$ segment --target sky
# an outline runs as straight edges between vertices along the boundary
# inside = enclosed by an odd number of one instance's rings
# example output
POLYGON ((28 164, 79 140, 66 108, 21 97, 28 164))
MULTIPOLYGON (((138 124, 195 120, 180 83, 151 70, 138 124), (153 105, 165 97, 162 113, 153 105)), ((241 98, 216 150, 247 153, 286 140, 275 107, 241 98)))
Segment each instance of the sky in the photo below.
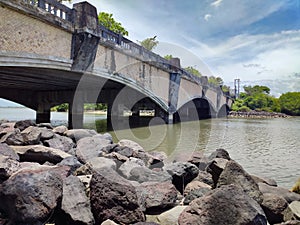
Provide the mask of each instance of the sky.
MULTIPOLYGON (((237 78, 244 80, 268 80, 300 78, 300 0, 184 0, 87 0, 98 9, 98 13, 102 11, 112 13, 114 18, 124 26, 129 32, 128 38, 135 42, 143 40, 149 37, 157 36, 159 44, 153 51, 163 56, 169 54, 180 58, 182 67, 192 66, 197 69, 204 75, 220 76, 227 83, 237 78)), ((81 1, 73 0, 73 4, 81 1)))

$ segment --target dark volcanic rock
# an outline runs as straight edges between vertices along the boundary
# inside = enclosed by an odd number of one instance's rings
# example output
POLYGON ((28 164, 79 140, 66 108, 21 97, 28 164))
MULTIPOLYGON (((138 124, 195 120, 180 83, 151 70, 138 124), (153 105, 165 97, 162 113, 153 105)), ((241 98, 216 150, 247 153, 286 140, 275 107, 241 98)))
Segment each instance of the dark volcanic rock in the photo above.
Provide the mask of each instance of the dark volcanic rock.
POLYGON ((63 136, 57 135, 53 135, 55 136, 51 139, 44 141, 44 145, 49 147, 61 150, 65 152, 69 152, 75 145, 71 138, 70 138, 63 136))
POLYGON ((202 171, 200 170, 198 175, 197 176, 194 180, 196 180, 207 184, 211 186, 212 187, 214 186, 214 182, 212 178, 212 175, 209 173, 205 171, 202 171))
POLYGON ((185 204, 183 205, 189 205, 194 199, 205 196, 210 190, 211 189, 203 188, 200 188, 192 190, 185 196, 183 203, 185 204))
POLYGON ((131 175, 130 173, 133 168, 138 167, 145 167, 145 164, 143 160, 132 157, 127 161, 125 162, 120 166, 118 170, 121 174, 123 176, 128 179, 129 179, 131 175))
POLYGON ((36 126, 36 124, 31 120, 24 120, 22 121, 17 121, 15 124, 14 128, 16 128, 20 130, 21 131, 25 130, 26 128, 32 126, 36 126))
POLYGON ((101 136, 94 136, 92 137, 86 137, 82 138, 77 142, 76 155, 79 161, 85 163, 90 159, 97 157, 100 155, 102 149, 111 144, 111 141, 100 137, 101 136))
POLYGON ((177 198, 177 190, 173 184, 169 181, 170 182, 147 182, 143 183, 136 187, 137 193, 140 203, 144 208, 148 210, 151 209, 155 210, 158 208, 164 208, 174 206, 176 202, 177 198))
POLYGON ((40 143, 41 135, 41 129, 37 127, 31 126, 29 127, 28 127, 21 132, 21 134, 23 138, 23 145, 31 145, 38 144, 40 143))
POLYGON ((266 225, 267 221, 263 211, 258 203, 248 196, 242 189, 237 186, 233 185, 226 185, 219 188, 215 189, 208 194, 203 197, 194 200, 190 204, 181 214, 178 221, 179 225, 184 225, 188 224, 195 225, 215 225, 219 224, 234 225, 241 224, 262 225, 266 225))
POLYGON ((64 158, 61 162, 56 165, 66 166, 70 167, 70 172, 72 173, 76 171, 76 170, 82 166, 82 164, 78 161, 76 157, 72 156, 71 156, 64 158))
POLYGON ((6 156, 0 155, 0 183, 1 183, 6 180, 14 173, 20 169, 20 163, 17 161, 13 159, 9 158, 9 156, 6 156))
POLYGON ((287 201, 284 198, 277 195, 267 193, 263 195, 263 201, 261 205, 270 224, 280 223, 284 221, 284 216, 283 212, 285 211, 288 206, 288 205, 287 201))
POLYGON ((70 138, 75 142, 76 142, 83 138, 87 137, 91 137, 98 134, 97 133, 95 130, 81 129, 74 129, 72 130, 68 130, 64 132, 64 135, 70 138))
POLYGON ((293 202, 294 201, 300 201, 300 195, 289 191, 290 190, 280 187, 278 187, 270 186, 264 183, 258 183, 259 189, 263 194, 268 193, 274 194, 282 197, 289 203, 293 202))
POLYGON ((11 159, 18 161, 19 161, 19 157, 13 149, 6 144, 5 143, 1 143, 0 146, 0 155, 6 156, 11 159))
POLYGON ((213 182, 213 187, 214 189, 217 185, 219 178, 225 167, 228 161, 229 160, 221 158, 217 158, 215 159, 209 163, 206 169, 207 172, 211 174, 213 182))
POLYGON ((97 173, 93 174, 92 179, 90 185, 90 195, 92 210, 97 224, 99 224, 107 219, 110 219, 118 223, 123 223, 128 224, 137 222, 146 221, 144 216, 138 200, 137 194, 134 186, 130 184, 130 182, 122 177, 116 172, 112 170, 103 169, 97 173))
POLYGON ((9 217, 11 224, 42 224, 51 214, 57 205, 58 200, 61 199, 63 183, 62 179, 66 174, 67 167, 42 167, 34 170, 23 170, 17 173, 12 176, 0 186, 0 196, 1 202, 0 207, 9 217))
POLYGON ((176 188, 182 193, 186 185, 194 179, 198 175, 199 171, 199 169, 193 164, 185 162, 176 162, 174 163, 168 164, 164 166, 164 170, 165 170, 171 175, 173 179, 172 181, 176 188))
POLYGON ((224 185, 234 184, 241 187, 244 191, 246 193, 252 198, 258 202, 259 204, 262 203, 263 199, 262 193, 260 191, 258 186, 254 180, 239 164, 232 160, 227 162, 225 167, 220 176, 218 180, 217 187, 220 187, 224 185))
POLYGON ((11 132, 8 132, 8 133, 1 137, 0 142, 1 143, 5 143, 9 145, 23 145, 24 141, 23 136, 22 136, 20 131, 17 129, 11 132))
POLYGON ((61 216, 60 221, 59 219, 59 224, 73 224, 90 225, 94 224, 94 220, 93 215, 91 211, 90 202, 88 198, 85 193, 85 187, 77 177, 73 176, 69 176, 64 180, 63 189, 63 196, 61 205, 61 209, 65 215, 61 216))
POLYGON ((216 158, 221 158, 229 160, 231 160, 229 153, 224 149, 218 149, 213 152, 211 154, 208 158, 210 160, 212 160, 216 158))
POLYGON ((129 179, 132 180, 136 181, 140 183, 153 181, 154 182, 158 182, 171 181, 172 179, 171 175, 169 175, 169 173, 165 171, 155 171, 150 169, 146 167, 135 167, 130 171, 130 175, 129 179))

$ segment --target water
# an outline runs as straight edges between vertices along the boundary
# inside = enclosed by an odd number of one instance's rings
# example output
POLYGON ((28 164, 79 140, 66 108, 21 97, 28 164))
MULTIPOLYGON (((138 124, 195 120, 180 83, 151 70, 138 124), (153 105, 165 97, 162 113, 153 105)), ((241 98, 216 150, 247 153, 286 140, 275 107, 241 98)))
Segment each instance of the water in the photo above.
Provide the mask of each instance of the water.
MULTIPOLYGON (((300 176, 300 117, 293 118, 259 119, 222 119, 204 120, 171 125, 163 125, 111 132, 115 141, 122 139, 128 139, 136 141, 148 151, 154 150, 167 152, 168 160, 187 160, 194 151, 201 151, 206 155, 218 148, 225 148, 230 154, 231 158, 235 160, 243 166, 250 174, 254 174, 263 177, 274 178, 280 186, 290 188, 300 176)), ((0 119, 4 118, 10 120, 31 119, 35 119, 35 112, 31 110, 23 108, 14 109, 0 108, 0 119)), ((84 118, 85 128, 105 127, 105 116, 101 115, 85 114, 84 118), (95 119, 97 122, 95 126, 95 119)), ((58 124, 67 122, 67 113, 59 113, 55 112, 50 114, 52 122, 58 124)))

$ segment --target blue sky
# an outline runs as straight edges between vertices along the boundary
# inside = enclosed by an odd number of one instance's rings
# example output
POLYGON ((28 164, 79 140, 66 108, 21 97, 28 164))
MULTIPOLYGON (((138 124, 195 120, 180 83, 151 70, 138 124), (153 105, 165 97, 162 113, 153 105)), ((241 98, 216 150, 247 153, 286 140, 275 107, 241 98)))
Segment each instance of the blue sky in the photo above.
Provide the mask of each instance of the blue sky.
MULTIPOLYGON (((129 32, 129 38, 133 41, 142 40, 156 35, 161 44, 153 51, 163 56, 169 54, 181 58, 181 66, 193 66, 205 75, 221 76, 227 83, 238 77, 242 80, 258 80, 292 78, 300 74, 300 0, 185 0, 153 0, 149 1, 143 0, 87 0, 92 4, 97 7, 98 11, 113 13, 114 18, 121 23, 129 32)), ((73 0, 74 4, 79 1, 73 0)))

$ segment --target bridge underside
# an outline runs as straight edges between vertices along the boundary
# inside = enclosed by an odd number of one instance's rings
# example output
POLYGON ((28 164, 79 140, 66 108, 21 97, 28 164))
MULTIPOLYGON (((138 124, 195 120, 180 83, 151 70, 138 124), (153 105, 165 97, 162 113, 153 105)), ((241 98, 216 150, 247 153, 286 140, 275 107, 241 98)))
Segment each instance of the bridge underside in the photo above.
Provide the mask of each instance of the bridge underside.
POLYGON ((58 70, 54 69, 23 67, 1 67, 0 74, 0 97, 23 105, 37 111, 36 118, 37 122, 50 122, 50 108, 63 103, 68 103, 71 110, 69 110, 69 127, 81 127, 83 118, 83 103, 106 103, 108 106, 108 129, 122 129, 130 127, 144 126, 148 125, 150 121, 157 123, 167 122, 168 116, 167 111, 144 93, 129 87, 122 83, 109 79, 98 76, 76 72, 58 70), (129 116, 123 115, 126 110, 132 112, 129 116), (164 119, 162 120, 152 120, 157 117, 164 119), (140 111, 144 111, 144 115, 140 116, 140 111))

